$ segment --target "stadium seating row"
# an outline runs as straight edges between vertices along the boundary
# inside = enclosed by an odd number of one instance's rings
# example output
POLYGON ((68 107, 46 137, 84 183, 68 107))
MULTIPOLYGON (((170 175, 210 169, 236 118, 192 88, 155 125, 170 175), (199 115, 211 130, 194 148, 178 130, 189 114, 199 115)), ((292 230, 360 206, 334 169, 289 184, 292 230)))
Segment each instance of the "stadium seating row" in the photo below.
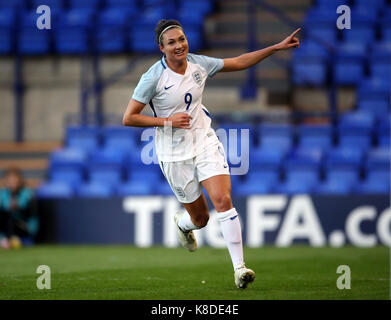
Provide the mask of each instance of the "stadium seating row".
MULTIPOLYGON (((378 119, 367 112, 345 113, 336 126, 326 125, 309 125, 273 124, 252 125, 248 123, 236 124, 222 124, 215 129, 219 136, 223 129, 227 136, 231 130, 236 129, 238 143, 242 142, 240 129, 249 129, 250 137, 249 145, 253 148, 268 147, 283 149, 286 152, 295 147, 309 147, 324 150, 338 146, 346 146, 353 145, 357 148, 364 151, 374 146, 386 146, 390 144, 389 135, 390 129, 389 116, 378 119)), ((86 127, 70 126, 66 130, 65 143, 67 147, 91 151, 101 148, 117 148, 125 150, 130 150, 141 147, 142 139, 151 140, 154 134, 151 128, 144 130, 140 128, 128 128, 117 126, 98 127, 90 126, 86 127)), ((374 106, 368 103, 369 107, 374 106)), ((242 149, 239 143, 238 148, 242 149)))
MULTIPOLYGON (((337 85, 362 87, 372 78, 381 79, 387 89, 388 97, 382 95, 373 101, 378 107, 372 109, 382 115, 385 111, 389 111, 389 90, 391 78, 391 67, 389 62, 391 58, 391 3, 386 0, 367 1, 363 0, 350 1, 336 0, 318 0, 308 11, 304 23, 304 40, 300 49, 294 52, 292 62, 292 80, 297 85, 324 86, 333 82, 337 85), (339 5, 349 5, 351 12, 351 29, 340 29, 335 26, 339 15, 336 10, 339 5)), ((360 90, 357 102, 367 99, 367 91, 360 90)), ((368 102, 357 105, 359 110, 367 110, 368 102)))
MULTIPOLYGON (((65 11, 60 1, 50 1, 44 3, 51 6, 51 30, 39 30, 36 25, 38 15, 36 9, 20 11, 10 6, 2 8, 0 3, 0 54, 10 54, 16 52, 21 54, 38 55, 53 53, 66 54, 81 54, 93 51, 103 53, 115 53, 132 51, 139 52, 157 52, 154 30, 158 20, 164 18, 175 18, 183 21, 183 25, 190 43, 192 52, 202 49, 203 32, 203 21, 206 15, 212 11, 212 1, 208 0, 179 2, 173 1, 144 1, 142 6, 135 1, 119 1, 107 0, 106 7, 98 6, 99 1, 70 1, 71 7, 65 11)), ((34 6, 42 4, 38 1, 33 1, 34 6)))
MULTIPOLYGON (((374 117, 359 112, 343 114, 336 128, 328 125, 315 125, 263 124, 258 128, 261 143, 257 146, 251 145, 248 156, 250 171, 244 176, 232 176, 233 192, 239 195, 255 193, 300 193, 304 192, 349 194, 350 193, 388 193, 390 188, 390 123, 389 118, 376 122, 374 117), (378 133, 380 138, 377 146, 371 146, 367 134, 374 130, 378 133), (340 132, 339 145, 333 147, 331 140, 333 131, 340 132), (300 144, 295 145, 291 143, 296 134, 300 144)), ((136 143, 136 137, 141 135, 141 131, 134 128, 114 127, 67 127, 66 148, 51 154, 48 182, 37 190, 40 196, 105 196, 135 194, 172 194, 157 164, 156 156, 150 147, 142 154, 142 146, 150 142, 152 135, 148 134, 142 145, 136 143), (89 137, 93 136, 95 142, 97 134, 105 141, 104 148, 91 148, 89 137)), ((246 162, 246 151, 240 149, 240 138, 235 149, 235 156, 240 156, 246 162)), ((220 127, 226 129, 251 127, 247 124, 226 124, 220 127)), ((232 160, 232 155, 228 147, 228 161, 232 167, 238 166, 232 160)))
MULTIPOLYGON (((331 169, 324 180, 320 179, 317 172, 305 169, 288 171, 284 179, 280 179, 277 171, 269 170, 259 170, 252 168, 246 179, 242 179, 238 176, 231 176, 233 194, 246 196, 259 193, 284 193, 289 194, 304 193, 344 194, 359 193, 363 194, 374 193, 389 194, 390 190, 389 170, 370 170, 364 179, 359 179, 356 171, 347 169, 331 169)), ((70 183, 63 180, 59 174, 37 189, 38 197, 69 197, 73 196, 90 197, 138 195, 149 195, 154 194, 173 195, 168 184, 157 172, 144 170, 135 173, 135 178, 127 181, 121 180, 109 183, 111 175, 107 172, 96 172, 93 180, 70 183)), ((66 173, 67 179, 70 173, 66 173)))

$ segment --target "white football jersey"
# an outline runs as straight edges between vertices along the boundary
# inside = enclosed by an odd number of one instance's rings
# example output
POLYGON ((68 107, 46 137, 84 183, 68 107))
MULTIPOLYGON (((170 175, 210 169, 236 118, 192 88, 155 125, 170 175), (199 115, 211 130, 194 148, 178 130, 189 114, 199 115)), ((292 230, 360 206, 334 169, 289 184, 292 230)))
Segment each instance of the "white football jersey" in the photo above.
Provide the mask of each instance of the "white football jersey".
POLYGON ((179 74, 170 69, 167 65, 164 57, 153 65, 147 72, 143 74, 137 86, 134 91, 132 98, 140 102, 145 104, 149 103, 155 117, 169 117, 176 113, 188 113, 192 118, 190 122, 191 129, 184 129, 168 127, 156 127, 155 143, 156 147, 156 153, 159 160, 164 162, 181 161, 192 158, 199 154, 209 146, 219 142, 217 137, 214 131, 211 127, 211 118, 209 112, 202 104, 202 96, 207 76, 211 77, 223 68, 224 64, 223 59, 213 58, 189 53, 187 57, 187 68, 184 75, 179 74))

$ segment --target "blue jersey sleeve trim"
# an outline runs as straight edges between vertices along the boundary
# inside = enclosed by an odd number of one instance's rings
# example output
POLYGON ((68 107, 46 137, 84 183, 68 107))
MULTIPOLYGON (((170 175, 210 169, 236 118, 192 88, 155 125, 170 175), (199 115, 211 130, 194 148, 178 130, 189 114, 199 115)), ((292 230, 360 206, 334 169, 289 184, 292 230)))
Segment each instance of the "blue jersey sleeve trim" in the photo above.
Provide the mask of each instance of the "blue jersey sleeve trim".
POLYGON ((164 69, 166 69, 166 67, 164 63, 164 57, 163 55, 160 61, 164 69))
POLYGON ((149 103, 151 109, 152 109, 154 116, 155 117, 157 117, 157 115, 153 104, 152 99, 149 103))
POLYGON ((206 109, 202 108, 202 109, 208 117, 212 119, 212 116, 211 115, 206 109))

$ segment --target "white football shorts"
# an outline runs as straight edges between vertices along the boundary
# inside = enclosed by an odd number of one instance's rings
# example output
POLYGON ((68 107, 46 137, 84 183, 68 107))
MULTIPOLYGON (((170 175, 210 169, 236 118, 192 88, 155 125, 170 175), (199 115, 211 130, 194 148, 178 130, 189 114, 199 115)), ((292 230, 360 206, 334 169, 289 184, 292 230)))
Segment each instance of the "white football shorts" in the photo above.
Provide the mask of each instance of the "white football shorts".
POLYGON ((219 175, 230 175, 229 168, 222 143, 219 141, 218 143, 211 146, 203 152, 191 159, 173 162, 160 162, 160 167, 170 186, 179 202, 184 203, 191 203, 198 199, 202 192, 202 188, 201 181, 205 180, 211 177, 219 175))

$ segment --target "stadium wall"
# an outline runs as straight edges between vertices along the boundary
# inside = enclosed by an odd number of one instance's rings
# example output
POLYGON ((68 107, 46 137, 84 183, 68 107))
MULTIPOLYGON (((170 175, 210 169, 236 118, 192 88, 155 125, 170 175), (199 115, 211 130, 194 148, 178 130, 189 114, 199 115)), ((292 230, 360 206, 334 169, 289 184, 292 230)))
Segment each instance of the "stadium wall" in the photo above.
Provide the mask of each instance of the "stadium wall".
MULTIPOLYGON (((239 213, 242 226, 244 244, 251 247, 260 247, 266 245, 272 245, 284 247, 296 244, 305 244, 318 247, 326 246, 339 247, 347 244, 362 247, 372 247, 380 244, 391 246, 391 211, 388 197, 383 195, 354 196, 266 195, 256 195, 248 197, 234 198, 233 200, 239 213)), ((168 247, 178 246, 173 216, 180 207, 176 199, 172 197, 154 196, 150 197, 135 197, 100 199, 82 199, 40 200, 39 205, 41 220, 41 227, 37 240, 39 242, 69 244, 130 244, 142 247, 161 245, 168 247)), ((221 233, 216 211, 212 210, 207 228, 195 231, 200 246, 225 247, 221 233)))

